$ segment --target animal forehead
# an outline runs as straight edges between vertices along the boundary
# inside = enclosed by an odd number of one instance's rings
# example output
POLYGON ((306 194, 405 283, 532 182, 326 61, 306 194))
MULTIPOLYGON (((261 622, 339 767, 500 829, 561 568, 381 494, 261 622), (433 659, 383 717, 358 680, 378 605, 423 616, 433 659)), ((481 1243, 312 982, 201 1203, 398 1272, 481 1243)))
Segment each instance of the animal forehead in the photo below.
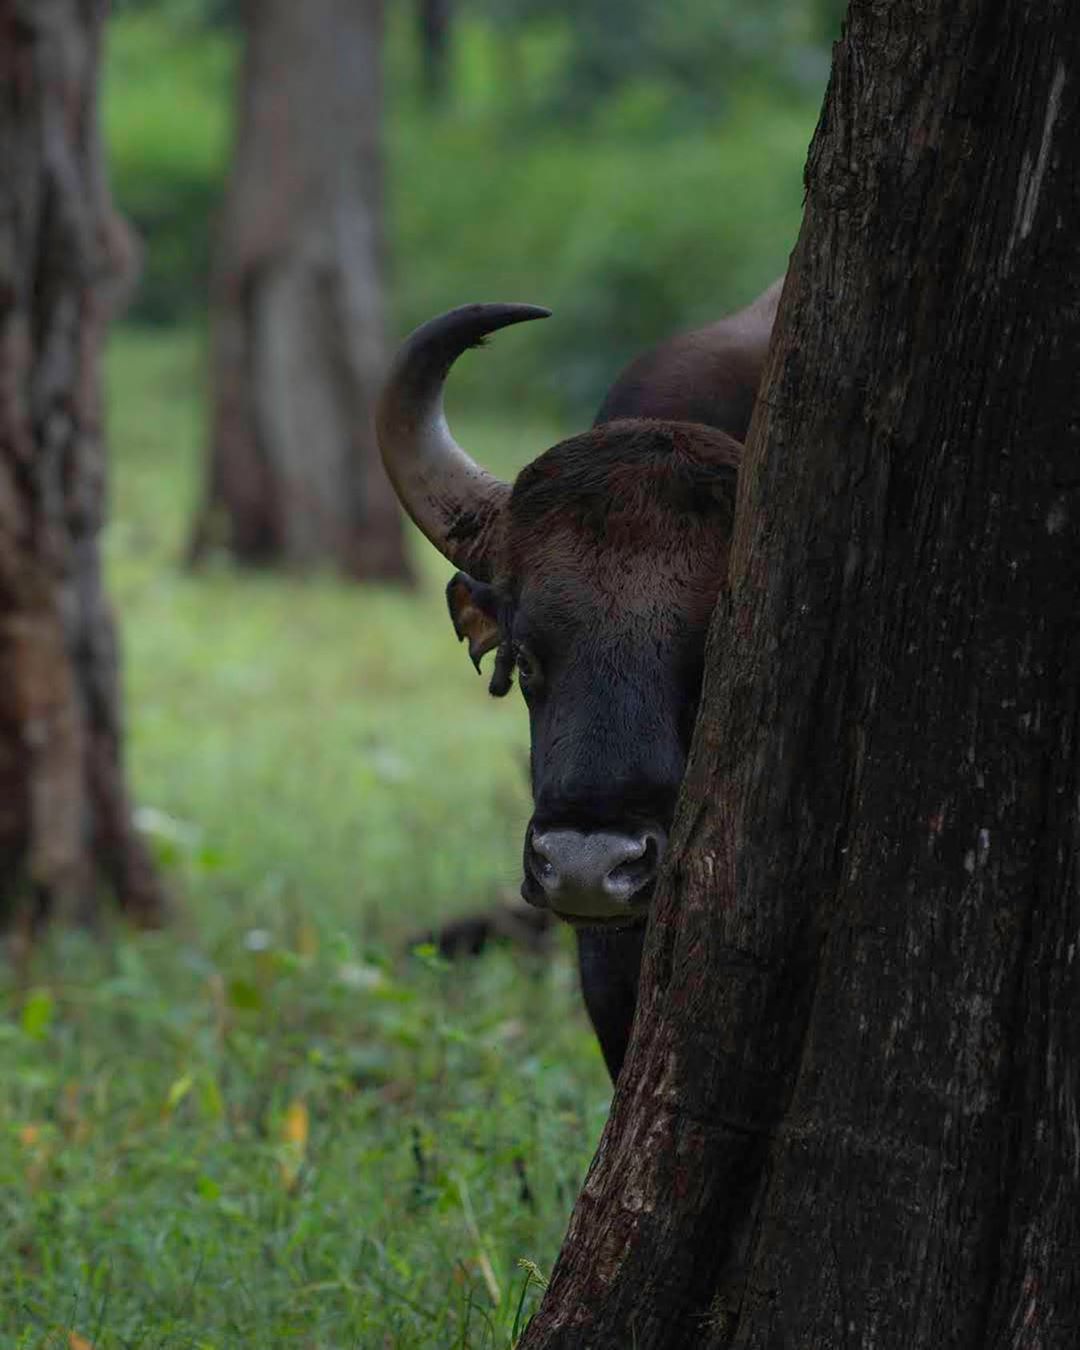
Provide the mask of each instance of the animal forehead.
POLYGON ((741 453, 738 444, 715 430, 697 424, 626 419, 599 426, 550 448, 522 470, 513 486, 509 515, 515 532, 542 525, 549 519, 574 520, 600 533, 675 524, 688 518, 730 515, 735 473, 741 453))
POLYGON ((635 620, 651 614, 666 628, 682 615, 696 616, 711 609, 726 562, 730 540, 738 446, 722 435, 692 424, 639 421, 607 424, 551 448, 520 473, 512 493, 501 571, 509 589, 535 619, 581 617, 635 620))
POLYGON ((608 632, 627 626, 637 629, 645 622, 656 633, 673 630, 688 619, 695 622, 709 617, 726 563, 726 542, 704 530, 687 530, 668 539, 612 543, 574 526, 552 527, 540 546, 521 559, 512 582, 520 613, 534 625, 563 624, 575 618, 583 625, 602 620, 608 632))

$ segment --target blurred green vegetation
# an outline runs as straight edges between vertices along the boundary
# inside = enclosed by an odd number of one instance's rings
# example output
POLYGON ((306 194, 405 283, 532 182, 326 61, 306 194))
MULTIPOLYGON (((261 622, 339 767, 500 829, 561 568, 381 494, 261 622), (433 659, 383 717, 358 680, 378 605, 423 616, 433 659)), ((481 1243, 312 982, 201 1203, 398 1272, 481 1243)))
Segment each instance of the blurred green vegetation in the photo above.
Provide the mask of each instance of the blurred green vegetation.
MULTIPOLYGON (((525 715, 517 699, 492 700, 453 637, 442 594, 446 568, 417 540, 420 593, 349 586, 330 578, 287 580, 212 568, 192 576, 176 566, 201 465, 203 358, 192 334, 122 332, 113 342, 108 369, 114 512, 105 539, 109 586, 123 621, 131 770, 141 824, 182 907, 164 935, 54 933, 24 972, 0 966, 0 1341, 23 1350, 81 1346, 70 1330, 100 1350, 274 1346, 508 1347, 518 1312, 536 1303, 522 1258, 549 1270, 610 1099, 606 1076, 580 1002, 569 934, 559 932, 550 957, 497 951, 449 969, 431 955, 408 956, 409 937, 439 920, 492 902, 517 883, 520 834, 527 812, 525 715)), ((559 431, 548 425, 464 420, 463 433, 506 473, 559 431)))
MULTIPOLYGON (((481 406, 505 410, 527 407, 586 419, 615 373, 637 351, 673 331, 709 321, 749 300, 784 269, 800 218, 803 162, 820 99, 825 49, 810 19, 820 10, 795 4, 687 6, 698 25, 661 24, 653 65, 621 61, 619 79, 579 71, 574 52, 602 51, 609 32, 616 63, 626 37, 600 0, 591 0, 573 19, 562 5, 517 15, 490 0, 461 5, 455 31, 452 90, 444 106, 430 108, 423 99, 410 5, 393 7, 389 17, 386 147, 391 190, 388 225, 392 327, 399 334, 444 308, 475 299, 526 300, 551 306, 556 316, 526 345, 516 334, 499 340, 511 349, 496 383, 480 369, 465 376, 464 390, 481 406), (567 94, 570 89, 589 90, 588 115, 567 94), (814 77, 792 75, 800 61, 814 77)), ((163 325, 202 315, 212 224, 229 154, 237 31, 206 19, 206 0, 130 0, 111 25, 104 110, 117 198, 148 243, 146 272, 131 319, 163 325)))
MULTIPOLYGON (((516 697, 493 702, 453 639, 441 594, 447 568, 418 544, 419 593, 177 566, 198 485, 205 439, 203 322, 212 220, 227 165, 237 38, 232 0, 119 0, 110 27, 104 109, 116 196, 147 241, 146 275, 128 326, 114 339, 108 368, 113 510, 104 550, 124 639, 131 773, 140 819, 181 906, 177 923, 163 936, 54 934, 25 970, 0 969, 0 1342, 25 1350, 150 1348, 507 1346, 538 1295, 520 1259, 549 1270, 610 1100, 604 1070, 581 1006, 567 933, 543 961, 503 951, 449 970, 429 954, 405 955, 409 935, 515 888, 527 802, 525 717, 516 697)), ((669 331, 713 318, 747 300, 782 270, 798 226, 803 161, 819 98, 807 83, 836 4, 817 0, 784 37, 794 5, 686 6, 706 26, 644 28, 646 7, 590 0, 593 29, 567 4, 477 0, 459 7, 451 99, 425 107, 409 6, 391 12, 387 120, 392 321, 395 332, 466 299, 520 299, 552 305, 556 316, 462 359, 450 409, 460 439, 504 475, 581 423, 623 360, 669 331), (603 36, 621 23, 637 37, 632 59, 603 36), (660 64, 638 46, 662 40, 660 64)))
POLYGON ((763 84, 772 94, 818 92, 824 80, 835 7, 833 0, 685 0, 673 5, 658 5, 652 0, 474 0, 470 8, 484 15, 512 42, 521 35, 545 34, 552 52, 534 96, 536 108, 548 116, 569 122, 599 112, 628 89, 647 89, 654 108, 649 130, 669 134, 674 126, 711 121, 724 114, 729 91, 763 84))
POLYGON ((237 58, 235 33, 204 24, 201 12, 171 5, 164 10, 142 5, 129 11, 122 7, 107 27, 106 72, 102 110, 114 196, 141 236, 146 248, 143 273, 129 318, 135 322, 169 325, 201 316, 205 309, 213 220, 221 194, 231 144, 232 90, 237 58))

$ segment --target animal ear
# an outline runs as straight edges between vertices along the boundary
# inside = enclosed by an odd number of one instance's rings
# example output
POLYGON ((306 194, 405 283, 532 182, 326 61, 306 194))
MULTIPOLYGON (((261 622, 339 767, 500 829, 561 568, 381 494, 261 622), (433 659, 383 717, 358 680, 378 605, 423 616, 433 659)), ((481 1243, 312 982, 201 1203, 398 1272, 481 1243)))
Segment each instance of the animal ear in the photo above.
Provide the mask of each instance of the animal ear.
POLYGON ((718 452, 711 456, 709 493, 719 509, 719 514, 726 528, 733 528, 736 506, 739 465, 743 447, 731 438, 723 437, 725 443, 715 447, 718 452))
POLYGON ((738 475, 737 467, 724 465, 716 467, 711 476, 710 493, 714 500, 728 511, 733 519, 734 513, 737 489, 738 475))
POLYGON ((694 426, 693 453, 705 470, 708 482, 702 485, 712 499, 721 507, 732 521, 734 516, 738 474, 745 448, 742 443, 718 429, 694 426))
POLYGON ((446 589, 448 608, 458 641, 467 641, 470 658, 479 674, 481 657, 499 646, 500 640, 497 597, 493 587, 477 581, 459 570, 451 579, 446 589))

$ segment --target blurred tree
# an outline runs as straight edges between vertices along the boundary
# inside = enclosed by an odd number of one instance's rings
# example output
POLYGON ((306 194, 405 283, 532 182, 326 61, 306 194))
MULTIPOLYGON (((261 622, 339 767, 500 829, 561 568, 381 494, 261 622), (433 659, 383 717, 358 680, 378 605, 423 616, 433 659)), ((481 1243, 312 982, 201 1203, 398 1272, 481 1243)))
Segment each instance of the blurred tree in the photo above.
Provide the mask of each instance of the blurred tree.
POLYGON ((121 761, 121 726, 115 634, 101 579, 99 536, 105 513, 105 461, 99 365, 106 324, 138 269, 132 239, 111 205, 98 126, 98 71, 106 0, 0 0, 0 60, 3 70, 0 127, 0 403, 0 921, 28 926, 55 916, 91 921, 105 892, 138 922, 153 923, 163 915, 163 896, 148 855, 133 828, 121 761))
POLYGON ((729 591, 720 601, 689 776, 647 942, 636 1029, 609 1121, 544 1300, 522 1347, 871 1347, 1070 1350, 1077 1344, 1080 1253, 1080 623, 1080 99, 1080 28, 1072 0, 1000 6, 977 0, 852 0, 807 171, 807 205, 743 477, 729 591))
POLYGON ((445 96, 448 82, 451 27, 453 15, 453 0, 417 0, 417 16, 425 92, 430 102, 439 103, 445 96))
POLYGON ((384 365, 382 274, 382 168, 380 151, 382 0, 246 0, 241 9, 245 37, 234 166, 223 213, 211 296, 213 412, 206 490, 191 542, 193 560, 220 546, 242 563, 309 567, 329 562, 358 579, 406 579, 409 575, 400 516, 376 450, 372 413, 384 365))

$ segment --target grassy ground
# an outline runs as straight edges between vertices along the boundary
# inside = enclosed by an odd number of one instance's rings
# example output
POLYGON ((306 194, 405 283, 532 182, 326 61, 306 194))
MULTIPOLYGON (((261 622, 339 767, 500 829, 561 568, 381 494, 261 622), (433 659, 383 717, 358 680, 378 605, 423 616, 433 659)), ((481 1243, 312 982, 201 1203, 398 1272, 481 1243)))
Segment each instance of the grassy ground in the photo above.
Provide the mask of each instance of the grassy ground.
MULTIPOLYGON (((425 549, 419 594, 210 571, 189 577, 176 567, 198 475, 201 365, 194 339, 127 333, 115 340, 110 373, 115 488, 105 553, 125 639, 132 774, 142 816, 182 907, 178 923, 162 936, 56 937, 22 982, 0 982, 0 1344, 22 1347, 400 1347, 507 1346, 538 1292, 520 1260, 548 1270, 608 1106, 606 1076, 580 1009, 570 949, 562 940, 546 962, 503 952, 449 970, 429 955, 403 956, 407 935, 430 921, 487 901, 515 882, 520 829, 526 813, 524 716, 516 698, 493 702, 454 642, 440 596, 446 570, 425 549)), ((556 428, 458 424, 459 434, 504 469, 555 438, 556 428)))

